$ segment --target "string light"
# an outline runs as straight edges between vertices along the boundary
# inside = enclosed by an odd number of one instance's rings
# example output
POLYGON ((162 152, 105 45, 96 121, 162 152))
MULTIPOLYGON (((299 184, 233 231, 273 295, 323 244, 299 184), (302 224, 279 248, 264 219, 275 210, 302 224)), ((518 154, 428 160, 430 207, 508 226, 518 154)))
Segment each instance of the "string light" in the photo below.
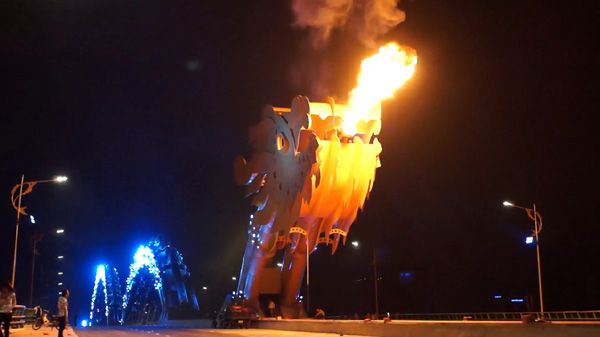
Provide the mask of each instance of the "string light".
POLYGON ((123 303, 122 305, 124 309, 127 307, 131 290, 135 282, 135 279, 141 268, 147 268, 150 274, 154 276, 154 287, 159 293, 162 289, 162 281, 160 275, 160 271, 157 265, 153 251, 148 247, 142 244, 137 250, 134 256, 134 260, 129 268, 130 272, 126 282, 126 288, 125 293, 123 296, 123 303))
POLYGON ((99 265, 97 268, 93 291, 91 299, 90 320, 90 326, 93 321, 94 309, 100 281, 102 281, 103 291, 104 295, 105 311, 105 315, 108 321, 109 312, 108 297, 107 291, 106 272, 106 265, 99 265))

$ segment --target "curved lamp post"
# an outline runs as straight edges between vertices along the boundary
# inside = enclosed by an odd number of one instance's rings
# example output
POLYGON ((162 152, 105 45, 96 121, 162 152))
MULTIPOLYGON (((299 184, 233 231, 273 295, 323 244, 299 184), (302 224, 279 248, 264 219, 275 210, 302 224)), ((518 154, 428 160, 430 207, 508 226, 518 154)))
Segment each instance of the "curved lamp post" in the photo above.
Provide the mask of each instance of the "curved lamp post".
POLYGON ((542 229, 543 224, 541 215, 536 209, 535 203, 533 204, 533 208, 529 208, 521 206, 516 205, 508 201, 504 201, 503 204, 505 207, 509 207, 521 209, 525 211, 530 219, 534 221, 534 234, 536 249, 537 265, 538 283, 539 293, 540 307, 540 311, 541 319, 544 320, 544 308, 543 299, 542 282, 541 269, 540 254, 539 235, 542 229))
POLYGON ((11 201, 13 208, 17 211, 15 238, 13 256, 13 261, 11 281, 11 286, 14 287, 16 268, 17 251, 18 243, 19 225, 20 215, 28 216, 27 215, 25 206, 21 207, 22 196, 31 193, 36 185, 40 183, 54 182, 55 183, 64 183, 69 179, 65 176, 58 176, 52 179, 43 180, 27 181, 24 180, 24 175, 22 175, 20 183, 16 184, 11 191, 11 201))
MULTIPOLYGON (((373 268, 374 284, 374 295, 375 309, 375 313, 376 319, 379 319, 379 295, 378 282, 379 280, 377 268, 377 252, 375 248, 373 248, 372 251, 373 256, 372 257, 373 268)), ((360 247, 360 242, 358 241, 352 241, 351 244, 356 250, 360 247)))

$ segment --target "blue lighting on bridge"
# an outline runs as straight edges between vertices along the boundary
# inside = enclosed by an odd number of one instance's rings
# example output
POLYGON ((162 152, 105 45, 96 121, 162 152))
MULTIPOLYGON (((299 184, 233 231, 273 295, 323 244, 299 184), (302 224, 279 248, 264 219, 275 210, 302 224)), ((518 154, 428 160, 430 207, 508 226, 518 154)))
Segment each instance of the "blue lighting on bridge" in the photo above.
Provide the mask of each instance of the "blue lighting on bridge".
POLYGON ((88 320, 84 319, 85 320, 81 320, 80 325, 82 327, 88 327, 88 320))
MULTIPOLYGON (((107 290, 106 273, 106 269, 105 265, 101 264, 97 268, 93 292, 91 299, 91 305, 89 318, 92 322, 94 318, 95 306, 96 298, 98 294, 98 288, 101 284, 103 288, 105 315, 108 319, 109 313, 109 307, 107 290)), ((85 320, 86 327, 89 321, 85 320)))
POLYGON ((494 299, 502 299, 503 298, 502 295, 496 295, 495 294, 494 299))
POLYGON ((511 301, 513 303, 523 303, 524 301, 524 299, 522 298, 512 298, 511 301))
POLYGON ((160 275, 160 271, 157 265, 153 251, 148 247, 142 244, 137 250, 134 256, 134 262, 129 266, 130 273, 126 281, 126 290, 123 296, 123 303, 122 305, 124 309, 127 307, 131 291, 137 275, 142 268, 147 268, 150 274, 154 276, 154 287, 159 293, 162 289, 162 281, 160 275))
POLYGON ((409 279, 413 277, 413 273, 409 271, 404 271, 406 272, 400 272, 400 278, 405 279, 409 279))

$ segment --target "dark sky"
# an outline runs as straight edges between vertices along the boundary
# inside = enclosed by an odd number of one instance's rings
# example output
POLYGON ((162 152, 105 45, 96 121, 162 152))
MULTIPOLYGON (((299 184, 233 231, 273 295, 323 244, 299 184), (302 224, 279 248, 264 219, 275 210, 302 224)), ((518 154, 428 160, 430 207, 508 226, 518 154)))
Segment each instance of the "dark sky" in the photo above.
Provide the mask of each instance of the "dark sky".
MULTIPOLYGON (((240 266, 248 208, 231 170, 234 156, 247 151, 246 129, 256 121, 264 104, 287 105, 296 94, 314 94, 315 83, 294 83, 292 73, 318 73, 311 65, 321 65, 329 75, 321 85, 342 102, 353 85, 361 58, 372 53, 347 34, 335 33, 329 46, 318 52, 306 52, 307 33, 293 28, 289 1, 228 1, 74 1, 4 2, 1 6, 2 75, 0 139, 0 189, 6 192, 0 211, 3 227, 0 278, 9 279, 15 213, 9 202, 9 191, 23 173, 30 180, 65 174, 71 178, 67 186, 41 185, 23 202, 38 219, 36 226, 23 221, 17 280, 20 298, 25 299, 30 267, 30 232, 65 226, 68 235, 61 239, 47 235, 41 254, 51 256, 57 245, 65 251, 68 286, 74 289, 74 304, 84 309, 92 290, 94 264, 102 262, 114 263, 124 275, 136 245, 160 234, 182 250, 197 286, 208 285, 211 292, 199 299, 204 309, 219 303, 240 266)), ((322 249, 311 257, 313 302, 332 314, 372 309, 370 249, 376 246, 383 277, 381 293, 382 310, 405 312, 450 312, 521 309, 493 304, 493 295, 518 296, 536 294, 535 250, 522 242, 533 226, 522 211, 501 207, 505 198, 529 207, 535 201, 544 218, 541 247, 546 310, 596 309, 600 308, 598 223, 599 199, 597 114, 597 9, 583 1, 404 1, 407 20, 380 39, 382 43, 392 40, 414 47, 420 56, 416 76, 383 108, 382 163, 371 197, 349 236, 362 242, 361 250, 344 247, 333 257, 322 249), (407 270, 414 276, 408 280, 399 277, 407 270)), ((49 264, 40 272, 52 283, 53 267, 49 264)))

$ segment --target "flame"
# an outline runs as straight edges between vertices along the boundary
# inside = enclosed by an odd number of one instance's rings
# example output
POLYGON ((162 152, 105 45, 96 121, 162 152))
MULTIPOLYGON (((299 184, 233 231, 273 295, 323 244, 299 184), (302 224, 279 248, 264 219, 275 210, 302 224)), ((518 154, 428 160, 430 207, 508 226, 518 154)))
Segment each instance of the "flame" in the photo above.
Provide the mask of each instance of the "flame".
POLYGON ((349 108, 345 115, 342 127, 344 135, 352 136, 357 133, 357 125, 374 106, 378 104, 384 99, 391 98, 395 92, 408 80, 412 77, 416 67, 417 61, 416 51, 409 47, 401 46, 395 43, 391 42, 379 48, 379 52, 371 57, 364 59, 361 63, 361 71, 358 77, 357 86, 351 91, 348 104, 349 108))

